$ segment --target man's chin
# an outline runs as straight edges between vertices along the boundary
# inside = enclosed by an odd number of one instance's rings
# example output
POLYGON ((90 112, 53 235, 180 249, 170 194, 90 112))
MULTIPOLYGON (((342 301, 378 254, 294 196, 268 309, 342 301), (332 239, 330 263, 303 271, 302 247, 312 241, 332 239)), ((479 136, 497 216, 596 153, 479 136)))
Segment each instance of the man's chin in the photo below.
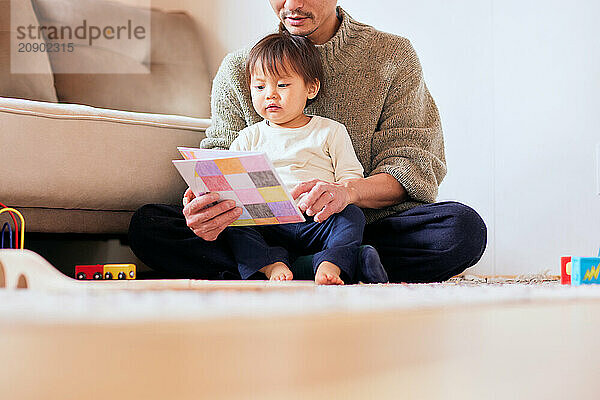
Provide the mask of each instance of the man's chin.
POLYGON ((295 36, 307 36, 314 32, 315 29, 311 27, 307 27, 301 26, 303 27, 293 26, 288 24, 284 24, 286 28, 289 33, 295 36))

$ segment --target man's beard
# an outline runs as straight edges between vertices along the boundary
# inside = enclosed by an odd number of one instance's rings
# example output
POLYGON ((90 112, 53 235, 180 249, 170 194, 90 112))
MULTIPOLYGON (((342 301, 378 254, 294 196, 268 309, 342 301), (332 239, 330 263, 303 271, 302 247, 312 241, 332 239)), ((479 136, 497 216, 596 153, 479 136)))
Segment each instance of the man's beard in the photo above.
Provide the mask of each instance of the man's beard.
POLYGON ((314 20, 314 15, 311 13, 296 9, 297 10, 289 11, 281 11, 280 15, 282 22, 286 18, 292 15, 294 15, 309 18, 314 20))
MULTIPOLYGON (((286 17, 293 15, 303 17, 310 19, 314 21, 314 14, 300 10, 294 10, 292 11, 281 11, 280 16, 281 21, 280 28, 285 28, 289 33, 289 28, 285 25, 286 17)), ((298 33, 295 33, 295 35, 300 36, 305 36, 303 37, 309 36, 315 32, 318 28, 318 25, 310 31, 298 33)))

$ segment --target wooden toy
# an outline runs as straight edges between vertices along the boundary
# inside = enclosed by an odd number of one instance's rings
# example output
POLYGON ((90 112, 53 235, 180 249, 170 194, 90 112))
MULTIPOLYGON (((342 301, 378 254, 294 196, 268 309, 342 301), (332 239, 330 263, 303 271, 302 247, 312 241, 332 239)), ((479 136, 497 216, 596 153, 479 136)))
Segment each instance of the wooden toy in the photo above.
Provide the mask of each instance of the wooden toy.
MULTIPOLYGON (((18 249, 20 243, 20 249, 24 249, 25 220, 22 214, 17 210, 13 208, 7 207, 2 203, 0 203, 0 210, 0 214, 3 214, 4 212, 8 212, 12 219, 14 223, 15 235, 14 244, 14 248, 18 249), (20 228, 14 215, 15 214, 17 215, 21 223, 20 228), (19 230, 20 232, 20 242, 19 239, 19 230)), ((10 225, 9 228, 10 231, 10 225)))
POLYGON ((595 284, 600 283, 600 257, 572 257, 572 270, 571 283, 576 286, 584 284, 595 284))
POLYGON ((76 279, 81 280, 99 280, 103 279, 104 274, 103 265, 99 264, 100 265, 77 265, 75 268, 75 275, 76 279))
POLYGON ((565 257, 561 257, 561 284, 566 285, 570 285, 571 283, 571 279, 572 263, 571 256, 563 256, 565 257))
POLYGON ((133 264, 105 264, 104 267, 104 279, 115 279, 119 280, 136 279, 136 266, 133 264))
POLYGON ((75 277, 79 280, 119 280, 136 279, 136 268, 135 264, 99 264, 97 265, 77 265, 75 268, 75 277))
MULTIPOLYGON (((86 290, 90 291, 103 290, 173 290, 218 291, 229 290, 238 291, 313 290, 317 287, 313 281, 287 281, 275 282, 254 280, 250 281, 217 281, 186 279, 147 280, 127 279, 118 280, 118 272, 131 272, 126 269, 117 269, 117 279, 108 280, 104 279, 82 281, 68 277, 56 269, 41 256, 29 250, 0 249, 0 290, 5 289, 56 290, 62 291, 73 290, 86 290)), ((115 270, 110 270, 114 274, 115 270)), ((104 265, 102 270, 104 274, 104 265)))

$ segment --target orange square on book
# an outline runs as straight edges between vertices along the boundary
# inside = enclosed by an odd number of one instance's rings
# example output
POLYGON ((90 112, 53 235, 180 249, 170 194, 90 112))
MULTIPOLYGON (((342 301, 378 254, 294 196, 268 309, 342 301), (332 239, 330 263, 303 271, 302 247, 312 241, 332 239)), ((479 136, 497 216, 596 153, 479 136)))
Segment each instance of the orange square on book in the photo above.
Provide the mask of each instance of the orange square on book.
POLYGON ((217 166, 221 172, 225 175, 232 174, 237 174, 246 172, 243 166, 238 158, 227 158, 225 159, 215 159, 214 161, 217 166))

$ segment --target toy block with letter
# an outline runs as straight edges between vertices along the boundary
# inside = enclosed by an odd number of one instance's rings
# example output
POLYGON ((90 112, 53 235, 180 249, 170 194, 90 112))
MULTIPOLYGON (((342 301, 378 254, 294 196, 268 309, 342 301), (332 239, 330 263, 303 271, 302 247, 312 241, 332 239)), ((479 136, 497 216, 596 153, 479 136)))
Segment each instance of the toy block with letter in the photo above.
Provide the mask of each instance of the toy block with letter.
POLYGON ((596 284, 600 283, 600 257, 572 257, 572 270, 571 283, 576 286, 584 284, 596 284))
POLYGON ((571 284, 572 258, 571 256, 563 256, 565 257, 561 257, 561 284, 565 285, 569 285, 571 284))

